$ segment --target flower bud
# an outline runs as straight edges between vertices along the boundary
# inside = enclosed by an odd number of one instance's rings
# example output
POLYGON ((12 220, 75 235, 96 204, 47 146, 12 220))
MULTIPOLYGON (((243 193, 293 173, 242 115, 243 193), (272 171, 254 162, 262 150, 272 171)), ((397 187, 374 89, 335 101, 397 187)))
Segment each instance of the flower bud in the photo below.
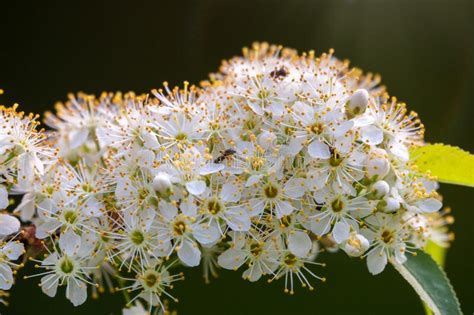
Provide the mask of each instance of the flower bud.
POLYGON ((368 103, 369 97, 367 90, 363 89, 357 89, 352 95, 345 104, 346 112, 350 118, 363 114, 366 111, 368 103))
POLYGON ((162 195, 169 195, 173 184, 172 184, 170 175, 165 172, 160 172, 154 177, 152 185, 154 189, 162 195))
POLYGON ((387 212, 394 212, 400 208, 400 202, 396 199, 392 197, 388 197, 378 203, 377 208, 382 211, 387 212))
POLYGON ((380 179, 384 178, 389 173, 390 169, 390 163, 385 152, 381 153, 382 150, 377 150, 374 154, 370 155, 366 160, 366 168, 367 176, 370 180, 374 178, 380 179))
POLYGON ((376 199, 380 199, 384 197, 389 193, 390 189, 390 187, 386 181, 380 180, 373 184, 371 188, 371 195, 376 199))
POLYGON ((348 240, 345 243, 343 249, 348 255, 354 257, 358 257, 360 256, 369 248, 370 244, 368 240, 362 235, 360 234, 352 233, 348 240))

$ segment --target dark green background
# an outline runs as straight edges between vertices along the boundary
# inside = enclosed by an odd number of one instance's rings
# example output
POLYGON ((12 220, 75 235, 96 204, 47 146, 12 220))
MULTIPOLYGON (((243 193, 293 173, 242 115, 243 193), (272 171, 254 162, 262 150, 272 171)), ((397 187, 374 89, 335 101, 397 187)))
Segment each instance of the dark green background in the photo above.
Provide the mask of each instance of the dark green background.
MULTIPOLYGON (((339 58, 348 58, 361 69, 380 73, 391 94, 408 103, 409 108, 418 112, 427 129, 427 141, 449 143, 474 151, 474 1, 355 1, 247 1, 196 1, 117 1, 85 3, 81 1, 36 1, 32 7, 23 1, 2 1, 0 5, 0 85, 7 93, 0 98, 1 103, 19 102, 24 111, 42 112, 52 107, 55 101, 65 99, 66 93, 80 90, 92 93, 115 90, 145 92, 160 85, 165 80, 177 85, 185 79, 196 83, 218 68, 221 59, 240 53, 241 47, 259 39, 304 50, 314 49, 318 54, 334 47, 339 58)), ((328 283, 317 286, 315 293, 299 289, 294 297, 283 294, 282 283, 265 283, 251 284, 240 279, 240 273, 222 272, 221 277, 209 285, 202 284, 200 270, 188 270, 186 281, 176 285, 175 294, 181 301, 176 307, 181 315, 204 314, 422 314, 423 310, 414 292, 391 268, 378 277, 369 276, 363 261, 340 255, 323 255, 329 267, 317 271, 327 276, 328 283)), ((474 208, 472 204, 473 189, 442 185, 441 190, 445 197, 445 204, 453 207, 456 221, 453 227, 457 238, 448 256, 447 270, 467 315, 474 312, 474 208)), ((91 301, 79 308, 72 308, 61 291, 57 299, 50 299, 41 293, 34 280, 19 280, 12 292, 11 307, 0 311, 5 314, 118 314, 121 307, 120 296, 91 301)))

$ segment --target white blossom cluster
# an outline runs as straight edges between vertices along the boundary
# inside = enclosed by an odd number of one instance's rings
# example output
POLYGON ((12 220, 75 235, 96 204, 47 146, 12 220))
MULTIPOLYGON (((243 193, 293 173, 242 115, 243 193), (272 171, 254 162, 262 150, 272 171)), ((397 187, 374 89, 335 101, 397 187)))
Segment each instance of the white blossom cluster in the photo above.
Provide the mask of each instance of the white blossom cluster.
MULTIPOLYGON (((21 112, 17 112, 17 104, 11 108, 0 107, 0 210, 6 209, 10 205, 9 194, 22 194, 30 190, 30 183, 45 174, 45 168, 54 161, 55 151, 45 143, 45 134, 37 129, 38 124, 37 117, 32 115, 26 116, 21 112)), ((0 215, 0 302, 7 303, 3 298, 7 294, 4 292, 12 287, 14 280, 14 275, 19 267, 23 266, 23 262, 18 262, 19 258, 25 253, 24 245, 17 238, 20 232, 20 220, 6 211, 0 215)))
MULTIPOLYGON (((86 302, 88 289, 95 296, 106 288, 125 291, 129 305, 139 298, 151 307, 163 308, 165 299, 177 300, 169 293, 175 281, 183 280, 183 273, 173 271, 180 266, 202 266, 206 280, 220 269, 241 270, 243 278, 250 281, 283 279, 285 292, 293 294, 296 283, 313 290, 315 280, 325 281, 319 269, 319 251, 340 249, 350 256, 366 258, 369 273, 377 274, 383 271, 388 261, 405 262, 407 254, 431 240, 445 244, 450 242, 445 226, 448 220, 438 211, 442 206, 435 181, 420 173, 409 163, 409 147, 423 144, 424 128, 415 114, 385 92, 377 76, 365 75, 329 54, 316 58, 313 53, 298 55, 295 51, 262 43, 244 51, 244 55, 224 62, 220 70, 198 88, 185 83, 183 88, 153 90, 152 95, 104 94, 99 97, 80 94, 57 106, 55 114, 48 112, 45 123, 54 131, 37 133, 35 119, 6 110, 2 111, 0 137, 0 207, 8 207, 8 192, 25 194, 14 212, 24 221, 32 221, 36 235, 47 252, 44 258, 32 258, 40 269, 41 288, 48 296, 56 296, 58 287, 66 286, 65 296, 76 306, 86 302), (47 134, 53 148, 43 145, 47 134)), ((0 289, 8 289, 12 281, 2 269, 20 256, 20 250, 0 251, 0 289)), ((0 216, 0 235, 16 233, 20 225, 7 229, 13 216, 0 216)), ((6 242, 4 248, 18 243, 6 242)))

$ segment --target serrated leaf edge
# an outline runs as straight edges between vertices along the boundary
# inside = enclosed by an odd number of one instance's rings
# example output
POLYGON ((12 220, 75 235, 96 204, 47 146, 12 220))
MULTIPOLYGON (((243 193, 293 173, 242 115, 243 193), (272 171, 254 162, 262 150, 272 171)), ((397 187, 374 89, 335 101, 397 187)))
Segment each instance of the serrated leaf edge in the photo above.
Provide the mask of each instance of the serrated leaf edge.
MULTIPOLYGON (((457 146, 441 143, 425 143, 422 145, 415 145, 409 148, 413 150, 417 149, 421 149, 420 150, 416 156, 412 156, 412 153, 410 153, 410 158, 411 162, 415 165, 417 165, 417 159, 422 156, 425 152, 424 153, 423 148, 430 146, 431 147, 446 147, 454 149, 459 151, 467 157, 470 156, 474 156, 473 154, 457 146)), ((474 184, 463 182, 449 180, 441 178, 440 177, 435 175, 437 181, 443 183, 457 185, 474 188, 474 184)), ((424 174, 421 171, 420 174, 424 174)))

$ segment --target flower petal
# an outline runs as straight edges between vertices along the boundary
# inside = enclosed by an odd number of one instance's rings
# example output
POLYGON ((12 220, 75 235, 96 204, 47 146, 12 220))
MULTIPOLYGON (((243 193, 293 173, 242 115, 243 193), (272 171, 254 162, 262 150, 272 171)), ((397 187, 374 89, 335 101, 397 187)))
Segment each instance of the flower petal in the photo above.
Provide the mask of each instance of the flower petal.
POLYGON ((20 227, 20 222, 16 217, 6 214, 0 214, 0 236, 4 235, 2 236, 10 235, 19 231, 20 227))
POLYGON ((224 169, 225 167, 225 165, 223 164, 213 163, 209 163, 199 169, 199 174, 202 175, 207 175, 215 173, 220 171, 224 169))
POLYGON ((89 135, 89 130, 86 128, 82 128, 78 130, 71 130, 68 135, 69 139, 70 147, 71 149, 75 149, 82 145, 87 139, 89 135))
POLYGON ((423 212, 431 213, 434 212, 438 211, 442 206, 442 202, 437 199, 433 198, 426 198, 428 199, 421 200, 416 203, 419 209, 423 212))
POLYGON ((306 188, 306 180, 302 178, 295 178, 293 177, 286 182, 284 188, 285 194, 292 198, 299 198, 303 196, 305 192, 306 188))
POLYGON ((197 244, 193 242, 185 240, 186 241, 183 241, 177 252, 178 252, 178 256, 181 261, 187 266, 193 267, 194 266, 198 266, 200 261, 201 255, 201 253, 199 249, 197 244))
POLYGON ((322 219, 313 219, 311 222, 311 231, 317 235, 322 236, 328 233, 330 229, 330 216, 323 216, 322 219))
POLYGON ((3 290, 8 290, 12 287, 13 283, 13 272, 10 266, 5 263, 0 263, 0 289, 3 290))
POLYGON ((338 221, 334 226, 332 232, 333 237, 335 241, 339 244, 343 242, 349 238, 350 234, 350 227, 346 222, 338 221))
POLYGON ((381 273, 384 269, 387 263, 387 258, 386 253, 382 250, 384 249, 380 247, 380 248, 373 249, 371 253, 368 255, 367 260, 367 264, 369 272, 374 275, 381 273))
POLYGON ((8 242, 3 248, 3 253, 11 260, 17 260, 24 252, 24 244, 19 242, 8 242))
POLYGON ((245 186, 248 187, 252 186, 253 185, 258 183, 262 177, 264 175, 251 175, 247 180, 245 186))
POLYGON ((225 183, 222 187, 221 196, 223 201, 228 202, 236 202, 240 200, 241 196, 241 194, 238 187, 235 185, 231 183, 225 183))
POLYGON ((85 283, 76 279, 77 278, 69 278, 69 279, 66 290, 66 298, 70 300, 74 306, 78 306, 84 303, 87 299, 87 287, 85 283))
POLYGON ((0 209, 5 209, 8 207, 9 203, 8 193, 6 187, 2 185, 0 185, 0 209))
POLYGON ((310 238, 307 233, 300 231, 295 231, 291 233, 290 234, 288 238, 288 249, 295 255, 302 258, 307 257, 312 247, 312 243, 310 238))
POLYGON ((199 243, 204 244, 204 245, 213 243, 219 238, 220 234, 217 228, 211 225, 205 224, 198 224, 200 225, 195 225, 193 228, 193 234, 195 238, 199 243))
POLYGON ((400 142, 395 139, 393 139, 393 140, 389 142, 388 147, 389 151, 393 154, 400 159, 404 161, 408 161, 409 159, 409 152, 407 147, 401 142, 400 142))
POLYGON ((41 278, 41 288, 43 292, 44 293, 48 296, 50 297, 54 297, 56 295, 59 281, 59 277, 55 274, 50 274, 41 278))
POLYGON ((69 229, 68 231, 62 234, 61 235, 59 239, 59 245, 62 251, 68 255, 69 256, 74 256, 78 251, 80 247, 81 243, 81 237, 75 233, 72 229, 69 229))
POLYGON ((204 192, 206 188, 206 184, 204 181, 198 180, 194 180, 196 181, 193 181, 186 183, 186 188, 188 191, 190 193, 194 195, 201 195, 199 194, 205 193, 204 192))
POLYGON ((245 252, 242 250, 237 250, 233 248, 230 248, 222 253, 218 258, 218 264, 225 269, 231 270, 235 270, 237 269, 245 263, 246 257, 245 252))
POLYGON ((252 282, 254 282, 260 279, 263 273, 262 271, 261 264, 255 264, 253 265, 242 274, 243 278, 252 282))
POLYGON ((311 157, 321 159, 329 159, 331 155, 328 145, 324 143, 314 139, 308 147, 308 153, 309 153, 311 157))
POLYGON ((187 216, 191 216, 192 217, 196 215, 198 209, 196 205, 192 200, 193 199, 188 199, 186 200, 181 202, 180 207, 181 212, 187 216))
POLYGON ((364 127, 361 129, 361 137, 364 142, 369 144, 372 145, 376 145, 382 143, 383 139, 383 131, 379 128, 373 125, 369 125, 364 127))
POLYGON ((169 222, 175 218, 178 212, 178 209, 172 204, 163 200, 162 199, 159 203, 158 208, 160 212, 163 216, 165 220, 169 222))

